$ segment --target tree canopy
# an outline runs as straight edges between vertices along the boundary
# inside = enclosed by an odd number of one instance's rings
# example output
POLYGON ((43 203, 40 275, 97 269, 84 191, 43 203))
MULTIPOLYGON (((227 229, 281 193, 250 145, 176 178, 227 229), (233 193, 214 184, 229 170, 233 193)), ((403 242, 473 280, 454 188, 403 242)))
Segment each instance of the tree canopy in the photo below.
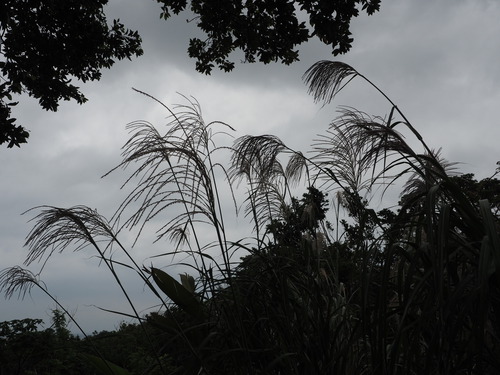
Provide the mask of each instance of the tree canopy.
POLYGON ((42 108, 56 112, 60 100, 75 100, 81 104, 87 100, 78 87, 71 83, 74 78, 83 82, 101 79, 101 69, 111 67, 117 59, 131 58, 142 54, 141 39, 137 31, 128 30, 119 20, 115 20, 109 25, 103 10, 108 1, 104 0, 85 2, 74 0, 31 1, 13 0, 0 1, 0 144, 7 143, 7 147, 18 146, 22 143, 26 143, 30 133, 22 126, 16 124, 16 119, 11 117, 11 108, 18 103, 12 100, 12 94, 27 94, 37 99, 42 108))
POLYGON ((230 71, 234 68, 234 63, 229 58, 230 53, 236 50, 242 50, 246 62, 260 61, 264 63, 279 62, 289 64, 298 60, 299 53, 295 48, 316 35, 324 44, 331 46, 334 55, 342 54, 349 51, 353 41, 350 30, 350 20, 359 15, 360 9, 371 15, 380 8, 380 0, 321 0, 317 1, 307 0, 269 0, 265 1, 247 0, 226 0, 214 1, 194 0, 189 2, 185 0, 157 0, 162 6, 162 18, 166 19, 187 9, 194 13, 196 24, 207 36, 206 40, 191 38, 188 50, 189 56, 196 59, 196 69, 200 72, 209 74, 215 65, 221 70, 230 71), (309 17, 308 23, 301 21, 301 14, 309 17))

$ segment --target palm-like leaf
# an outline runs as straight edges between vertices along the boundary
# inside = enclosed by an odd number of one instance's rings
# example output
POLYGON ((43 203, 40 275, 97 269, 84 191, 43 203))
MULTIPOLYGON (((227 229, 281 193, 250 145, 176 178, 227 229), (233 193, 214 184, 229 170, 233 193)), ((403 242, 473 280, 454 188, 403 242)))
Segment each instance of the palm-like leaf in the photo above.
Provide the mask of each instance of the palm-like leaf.
POLYGON ((197 102, 189 100, 189 105, 177 106, 173 111, 167 108, 171 114, 167 132, 162 136, 154 126, 146 122, 136 122, 128 125, 133 135, 124 147, 122 163, 116 168, 129 166, 133 163, 139 164, 125 184, 130 183, 134 178, 138 178, 138 183, 116 212, 114 219, 118 223, 127 209, 138 201, 139 205, 120 228, 139 226, 139 235, 146 224, 161 214, 176 212, 158 231, 158 239, 167 236, 171 239, 183 242, 188 240, 189 233, 193 235, 195 240, 195 248, 199 251, 202 247, 196 236, 195 223, 208 223, 215 228, 221 248, 225 246, 223 219, 221 215, 222 208, 216 181, 218 171, 222 171, 222 176, 227 176, 224 167, 214 161, 214 154, 223 151, 223 148, 216 148, 212 138, 220 131, 212 132, 212 128, 219 125, 222 131, 231 130, 229 126, 219 122, 205 123, 201 115, 201 108, 197 102))
POLYGON ((43 287, 43 283, 30 271, 17 266, 5 269, 0 272, 0 290, 4 291, 6 298, 10 298, 17 293, 19 297, 24 297, 31 292, 32 287, 38 285, 43 287))
POLYGON ((310 183, 310 178, 309 165, 310 161, 299 150, 291 156, 286 166, 285 175, 290 184, 298 184, 305 175, 306 181, 310 183))
POLYGON ((285 153, 290 153, 289 149, 278 137, 267 135, 259 136, 243 136, 234 142, 231 158, 230 177, 233 182, 245 181, 248 187, 245 211, 246 215, 251 217, 254 223, 254 228, 259 236, 259 231, 274 216, 278 215, 290 189, 287 178, 287 173, 280 160, 280 156, 285 153))
POLYGON ((283 170, 278 156, 283 153, 287 148, 286 146, 278 137, 270 135, 262 135, 260 136, 244 136, 236 140, 233 146, 233 152, 231 156, 231 173, 232 181, 241 178, 246 178, 257 183, 264 182, 271 182, 276 179, 283 177, 283 170))
POLYGON ((105 218, 96 211, 84 206, 77 206, 70 208, 61 208, 48 206, 34 208, 42 210, 32 220, 36 221, 36 225, 32 229, 28 235, 25 244, 28 248, 29 252, 25 262, 28 265, 33 262, 42 260, 43 256, 47 261, 54 252, 61 252, 71 245, 75 245, 75 251, 93 244, 100 252, 103 257, 105 249, 112 245, 115 237, 110 225, 105 218), (97 243, 101 241, 107 241, 105 248, 102 252, 97 243))
POLYGON ((316 63, 306 71, 303 77, 304 81, 309 85, 309 93, 311 93, 316 101, 322 101, 328 104, 340 91, 340 90, 359 74, 354 68, 343 62, 322 60, 316 63))
MULTIPOLYGON (((382 123, 365 114, 345 107, 340 116, 331 124, 325 135, 320 135, 313 145, 314 160, 318 173, 327 170, 333 171, 342 187, 351 191, 363 195, 362 191, 369 192, 374 181, 373 173, 366 175, 369 171, 373 172, 380 159, 374 150, 377 144, 377 139, 371 136, 371 129, 383 128, 382 123)), ((321 174, 328 181, 333 182, 328 175, 321 174)))
POLYGON ((456 163, 448 161, 440 156, 441 148, 436 151, 433 151, 431 155, 422 154, 421 158, 425 164, 423 169, 411 173, 402 190, 401 197, 406 196, 406 199, 416 196, 421 196, 427 192, 429 188, 428 183, 438 183, 448 176, 451 176, 456 169, 456 163), (424 172, 423 176, 421 172, 424 172))

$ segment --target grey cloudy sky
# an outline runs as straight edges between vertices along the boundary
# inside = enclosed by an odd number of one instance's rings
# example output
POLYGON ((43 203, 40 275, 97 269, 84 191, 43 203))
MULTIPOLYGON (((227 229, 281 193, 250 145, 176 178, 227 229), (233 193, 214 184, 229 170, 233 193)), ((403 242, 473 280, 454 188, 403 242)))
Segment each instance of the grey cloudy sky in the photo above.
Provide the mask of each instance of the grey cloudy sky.
MULTIPOLYGON (((147 120, 159 127, 165 124, 168 113, 154 101, 131 90, 132 86, 147 92, 168 105, 186 102, 176 93, 194 96, 200 103, 206 121, 221 120, 236 128, 235 136, 267 133, 276 135, 293 148, 305 151, 317 134, 324 132, 340 105, 352 106, 373 115, 385 116, 391 108, 373 89, 361 81, 356 81, 325 107, 314 103, 301 79, 306 69, 318 60, 327 59, 345 61, 374 82, 390 96, 424 137, 432 149, 442 147, 442 156, 451 161, 462 162, 461 171, 475 173, 480 179, 491 175, 500 156, 497 146, 500 132, 497 114, 500 104, 500 1, 493 0, 382 0, 381 11, 370 17, 364 15, 353 21, 354 47, 347 55, 334 58, 328 48, 315 41, 301 47, 301 61, 291 66, 277 65, 238 64, 232 74, 216 72, 211 76, 198 75, 186 52, 188 40, 199 33, 193 24, 187 24, 183 15, 167 22, 159 19, 159 6, 155 1, 111 0, 107 11, 109 18, 120 18, 128 27, 139 30, 144 42, 145 55, 132 61, 120 62, 104 73, 101 81, 81 85, 90 102, 82 106, 69 102, 62 103, 58 113, 43 112, 33 99, 26 99, 16 108, 15 117, 31 130, 30 142, 19 149, 0 149, 0 269, 23 263, 27 250, 23 247, 24 239, 33 225, 28 222, 33 214, 20 215, 24 211, 43 204, 66 207, 82 204, 96 209, 106 217, 111 217, 126 193, 118 189, 126 176, 119 172, 101 180, 101 176, 120 162, 120 148, 127 139, 126 123, 136 120, 147 120)), ((129 311, 110 275, 89 250, 77 253, 67 252, 53 257, 40 276, 55 297, 71 311, 87 331, 113 329, 120 318, 100 311, 94 305, 113 310, 129 311)), ((0 299, 0 321, 30 317, 48 319, 49 309, 56 307, 47 297, 36 292, 22 301, 0 299)), ((167 243, 151 245, 152 239, 146 235, 131 251, 138 261, 150 264, 148 257, 156 251, 166 251, 167 243)), ((125 274, 124 279, 141 309, 155 304, 137 281, 125 274)), ((132 236, 125 233, 124 243, 131 243, 132 236)), ((38 273, 40 265, 34 264, 29 269, 38 273)), ((243 227, 246 221, 241 217, 238 222, 243 227)))

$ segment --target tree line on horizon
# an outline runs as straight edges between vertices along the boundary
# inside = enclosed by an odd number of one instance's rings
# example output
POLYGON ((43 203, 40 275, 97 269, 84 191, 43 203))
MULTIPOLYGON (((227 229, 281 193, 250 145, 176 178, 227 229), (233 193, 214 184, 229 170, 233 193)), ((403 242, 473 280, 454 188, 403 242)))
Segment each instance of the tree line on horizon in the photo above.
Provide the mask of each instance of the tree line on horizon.
POLYGON ((141 327, 136 324, 121 322, 119 327, 111 331, 104 330, 92 332, 84 337, 71 333, 67 327, 69 322, 64 312, 56 308, 52 310, 51 323, 48 328, 43 329, 43 320, 27 318, 0 322, 0 375, 93 375, 102 373, 99 369, 99 365, 93 365, 93 359, 97 354, 102 356, 135 374, 161 374, 151 369, 151 365, 154 361, 150 345, 141 327))

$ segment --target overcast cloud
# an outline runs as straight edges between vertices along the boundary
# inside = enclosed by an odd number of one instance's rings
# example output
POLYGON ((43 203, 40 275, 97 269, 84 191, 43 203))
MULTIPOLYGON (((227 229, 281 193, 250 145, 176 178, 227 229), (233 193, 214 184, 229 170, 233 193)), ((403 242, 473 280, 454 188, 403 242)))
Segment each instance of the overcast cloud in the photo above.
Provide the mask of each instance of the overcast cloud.
MULTIPOLYGON (((33 214, 20 215, 24 211, 43 204, 65 207, 82 204, 95 208, 106 217, 111 217, 126 193, 118 190, 126 175, 118 173, 103 179, 99 178, 120 162, 120 148, 127 139, 126 124, 135 120, 146 120, 160 127, 165 124, 168 113, 154 101, 133 91, 132 87, 146 91, 168 105, 185 102, 176 92, 195 97, 201 105, 206 121, 221 120, 235 128, 237 136, 248 134, 274 134, 295 149, 306 151, 312 139, 327 128, 339 105, 349 105, 373 115, 385 116, 391 108, 365 82, 357 81, 347 88, 327 107, 314 103, 301 79, 306 69, 318 60, 335 59, 348 63, 380 87, 391 97, 433 148, 442 147, 442 156, 451 161, 462 162, 461 171, 475 173, 480 179, 491 175, 500 156, 498 145, 500 130, 497 113, 500 103, 500 2, 493 0, 382 0, 381 11, 370 17, 364 15, 353 21, 354 47, 347 55, 334 58, 326 47, 315 40, 302 48, 301 61, 291 66, 276 65, 238 64, 232 73, 215 72, 211 77, 194 72, 194 61, 189 59, 186 51, 189 38, 199 34, 194 25, 186 23, 183 15, 165 22, 159 19, 159 6, 155 1, 111 0, 108 9, 108 18, 120 18, 128 27, 138 29, 143 39, 145 54, 141 58, 117 63, 110 71, 104 71, 102 81, 81 85, 90 102, 82 106, 69 102, 62 103, 58 113, 43 112, 34 100, 24 99, 14 112, 19 122, 31 130, 30 142, 19 149, 0 149, 0 269, 23 263, 27 250, 23 247, 24 239, 33 225, 28 222, 33 214)), ((89 250, 77 253, 69 252, 52 257, 41 276, 51 291, 88 331, 114 328, 121 318, 98 310, 95 306, 129 312, 111 277, 89 250)), ((0 321, 30 317, 48 319, 50 309, 56 307, 47 297, 35 292, 23 301, 0 299, 0 321)), ((151 264, 147 257, 168 244, 151 245, 152 237, 145 236, 132 251, 140 263, 151 264)), ((141 290, 141 283, 123 276, 142 309, 156 302, 141 290)), ((126 234, 123 242, 130 243, 134 236, 126 234)), ((37 273, 41 266, 35 264, 30 269, 37 273)), ((237 223, 244 227, 246 221, 241 217, 237 223)))

